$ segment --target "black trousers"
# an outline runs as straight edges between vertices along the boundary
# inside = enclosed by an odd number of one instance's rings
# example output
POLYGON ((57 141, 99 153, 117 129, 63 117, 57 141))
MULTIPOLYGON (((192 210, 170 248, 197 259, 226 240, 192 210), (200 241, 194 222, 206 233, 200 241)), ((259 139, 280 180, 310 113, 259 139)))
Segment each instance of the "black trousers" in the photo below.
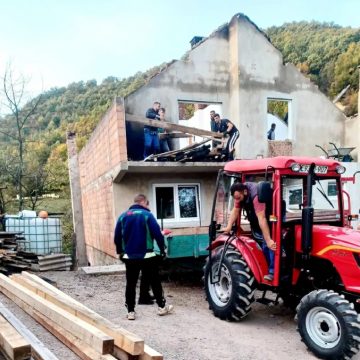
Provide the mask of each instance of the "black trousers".
POLYGON ((151 258, 143 259, 125 259, 126 273, 126 283, 125 304, 129 312, 134 311, 135 307, 136 291, 136 287, 140 272, 142 270, 142 274, 146 274, 146 278, 147 278, 149 282, 155 298, 157 303, 159 307, 164 307, 166 302, 164 296, 159 274, 159 262, 160 258, 156 256, 151 258))

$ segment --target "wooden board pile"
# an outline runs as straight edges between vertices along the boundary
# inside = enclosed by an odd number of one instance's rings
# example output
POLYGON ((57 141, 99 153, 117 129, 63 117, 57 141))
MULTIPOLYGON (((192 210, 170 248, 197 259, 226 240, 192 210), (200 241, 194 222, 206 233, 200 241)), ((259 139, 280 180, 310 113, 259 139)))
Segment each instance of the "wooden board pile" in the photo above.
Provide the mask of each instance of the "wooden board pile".
POLYGON ((8 278, 0 273, 0 291, 14 302, 67 346, 82 359, 89 360, 162 360, 163 356, 145 344, 141 338, 106 319, 35 275, 24 271, 20 274, 15 274, 8 278))
POLYGON ((7 275, 16 272, 20 272, 24 270, 30 269, 32 263, 37 262, 37 258, 35 254, 18 250, 18 245, 25 241, 24 237, 20 233, 12 232, 0 231, 0 272, 7 275))
POLYGON ((31 265, 31 270, 36 271, 62 270, 70 271, 72 264, 72 259, 70 255, 62 254, 51 254, 49 255, 39 256, 37 257, 38 261, 37 263, 31 265))
POLYGON ((4 317, 0 315, 0 352, 4 355, 6 359, 15 360, 26 360, 31 358, 31 346, 17 331, 4 317))

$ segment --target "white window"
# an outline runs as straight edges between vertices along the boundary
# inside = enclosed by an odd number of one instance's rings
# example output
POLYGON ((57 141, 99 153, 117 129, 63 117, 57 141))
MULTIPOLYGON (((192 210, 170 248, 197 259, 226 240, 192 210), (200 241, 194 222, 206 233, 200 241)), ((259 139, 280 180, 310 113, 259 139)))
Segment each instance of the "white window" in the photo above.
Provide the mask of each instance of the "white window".
POLYGON ((156 209, 154 210, 156 218, 159 220, 163 219, 164 223, 185 222, 199 221, 200 217, 199 190, 199 184, 153 184, 154 193, 154 197, 156 205, 156 209))

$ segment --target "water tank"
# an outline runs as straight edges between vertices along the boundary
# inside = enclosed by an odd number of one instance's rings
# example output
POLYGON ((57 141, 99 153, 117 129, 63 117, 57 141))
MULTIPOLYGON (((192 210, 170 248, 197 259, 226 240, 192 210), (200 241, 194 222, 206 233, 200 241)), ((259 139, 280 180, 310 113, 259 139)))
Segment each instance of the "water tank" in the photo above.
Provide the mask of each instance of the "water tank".
POLYGON ((6 231, 18 232, 23 234, 25 240, 21 247, 26 251, 33 252, 39 255, 45 255, 53 253, 62 253, 62 236, 61 223, 59 218, 47 218, 45 219, 37 217, 23 217, 8 215, 4 217, 6 231))

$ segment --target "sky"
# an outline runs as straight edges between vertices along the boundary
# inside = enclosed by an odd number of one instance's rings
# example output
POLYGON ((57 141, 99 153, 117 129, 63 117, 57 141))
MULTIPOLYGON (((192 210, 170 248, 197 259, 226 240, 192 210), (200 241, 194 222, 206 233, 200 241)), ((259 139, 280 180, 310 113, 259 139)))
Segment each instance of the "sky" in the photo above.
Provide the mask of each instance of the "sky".
POLYGON ((180 59, 185 52, 190 49, 189 41, 195 36, 208 36, 220 26, 230 21, 233 15, 240 13, 247 15, 259 28, 265 29, 273 25, 279 26, 287 22, 306 20, 307 21, 333 22, 344 27, 360 28, 360 0, 259 0, 85 0, 0 0, 0 76, 3 76, 6 66, 10 63, 13 69, 30 80, 28 86, 35 93, 55 87, 65 86, 73 82, 96 79, 99 83, 108 76, 124 78, 174 59, 180 59))

